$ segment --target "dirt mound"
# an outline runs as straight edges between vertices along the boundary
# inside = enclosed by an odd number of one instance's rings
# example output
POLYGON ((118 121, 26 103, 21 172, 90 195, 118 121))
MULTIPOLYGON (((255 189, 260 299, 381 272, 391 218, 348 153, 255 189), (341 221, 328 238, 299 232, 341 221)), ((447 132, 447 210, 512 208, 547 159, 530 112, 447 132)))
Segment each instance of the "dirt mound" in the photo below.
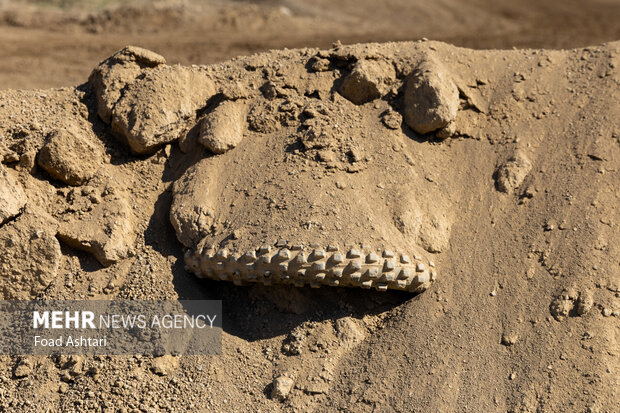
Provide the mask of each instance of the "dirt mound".
POLYGON ((239 410, 249 405, 261 410, 341 410, 613 411, 618 402, 616 385, 620 372, 615 334, 619 313, 618 172, 620 168, 620 43, 563 51, 534 50, 474 51, 437 42, 421 41, 268 52, 206 67, 167 66, 160 55, 130 46, 102 62, 82 87, 43 91, 0 91, 0 189, 0 240, 6 252, 0 261, 3 298, 219 298, 225 301, 224 354, 216 358, 88 358, 69 363, 55 358, 2 358, 3 404, 17 410, 45 406, 53 410, 105 408, 239 410), (183 267, 200 275, 222 281, 201 282, 183 267), (339 286, 376 288, 379 292, 339 286))

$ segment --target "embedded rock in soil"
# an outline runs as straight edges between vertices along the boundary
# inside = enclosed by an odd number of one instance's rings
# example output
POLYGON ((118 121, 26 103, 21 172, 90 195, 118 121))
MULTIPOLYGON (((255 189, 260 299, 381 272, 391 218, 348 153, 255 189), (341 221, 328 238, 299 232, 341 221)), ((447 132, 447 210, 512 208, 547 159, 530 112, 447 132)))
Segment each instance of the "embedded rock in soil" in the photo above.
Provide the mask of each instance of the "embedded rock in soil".
POLYGON ((173 190, 173 200, 170 211, 170 220, 176 232, 178 240, 187 247, 194 247, 211 229, 214 222, 214 208, 212 200, 215 175, 209 167, 211 163, 209 159, 204 159, 188 169, 182 178, 175 182, 173 190))
POLYGON ((408 126, 418 133, 424 134, 442 129, 455 120, 459 105, 459 92, 450 75, 441 64, 433 59, 426 58, 414 71, 407 81, 404 94, 404 119, 408 126))
POLYGON ((47 288, 57 275, 62 255, 59 244, 55 236, 57 223, 42 210, 32 210, 28 209, 16 219, 0 228, 0 282, 0 296, 4 299, 31 299, 47 288))
POLYGON ((110 123, 114 107, 116 103, 120 98, 123 90, 127 85, 135 80, 145 68, 153 68, 166 63, 163 57, 151 51, 137 47, 127 46, 102 62, 94 69, 89 78, 89 82, 94 89, 97 100, 97 108, 99 117, 107 123, 110 123))
POLYGON ((271 396, 274 399, 282 401, 285 400, 292 389, 295 382, 290 378, 285 376, 278 376, 274 381, 272 385, 272 389, 271 396))
POLYGON ((154 358, 151 365, 151 371, 156 374, 161 376, 165 376, 172 373, 179 365, 179 358, 171 355, 165 355, 160 357, 154 358))
POLYGON ((360 60, 355 65, 351 73, 345 77, 339 92, 346 98, 357 105, 364 104, 380 97, 388 92, 392 84, 396 78, 396 74, 394 68, 391 63, 380 60, 360 60))
POLYGON ((131 203, 126 195, 117 190, 106 190, 102 195, 101 201, 85 213, 81 211, 68 219, 59 226, 58 233, 59 239, 71 247, 84 250, 92 254, 101 264, 106 266, 128 257, 132 251, 136 236, 136 231, 134 224, 133 214, 130 207, 131 203))
POLYGON ((519 187, 532 168, 532 164, 525 154, 519 151, 514 156, 509 159, 506 163, 500 166, 496 172, 496 187, 499 191, 510 194, 519 187))
POLYGON ((214 110, 206 115, 200 123, 200 129, 199 142, 215 154, 221 154, 237 146, 243 138, 243 134, 246 124, 246 108, 244 104, 238 101, 224 101, 217 106, 214 110))
POLYGON ((38 157, 38 165, 53 177, 73 186, 80 186, 95 176, 103 162, 103 149, 95 143, 92 132, 78 129, 77 127, 67 127, 69 128, 55 130, 51 135, 41 150, 38 157))
POLYGON ((178 139, 181 132, 189 126, 190 121, 195 119, 197 111, 205 106, 208 100, 215 92, 214 84, 204 73, 197 69, 177 66, 161 66, 148 71, 132 83, 128 85, 119 101, 115 105, 112 116, 112 130, 119 136, 125 139, 133 151, 140 154, 153 153, 159 146, 178 139))
POLYGON ((27 202, 27 198, 21 185, 13 176, 11 172, 5 168, 1 163, 0 166, 0 225, 4 224, 21 213, 27 202))

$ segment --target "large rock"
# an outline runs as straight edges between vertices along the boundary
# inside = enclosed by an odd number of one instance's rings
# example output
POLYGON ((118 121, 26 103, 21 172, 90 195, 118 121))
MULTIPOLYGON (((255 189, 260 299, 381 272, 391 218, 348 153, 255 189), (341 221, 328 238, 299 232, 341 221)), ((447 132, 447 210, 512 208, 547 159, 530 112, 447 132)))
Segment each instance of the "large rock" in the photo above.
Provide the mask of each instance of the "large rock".
POLYGON ((345 98, 358 105, 366 103, 378 98, 388 92, 396 78, 395 70, 392 64, 388 62, 380 60, 360 60, 355 65, 351 73, 345 77, 341 86, 340 92, 345 98))
POLYGON ((215 87, 213 83, 204 73, 197 69, 177 66, 161 66, 145 72, 143 77, 137 79, 126 87, 120 100, 116 103, 112 115, 112 131, 127 141, 133 151, 140 154, 152 153, 161 145, 176 140, 184 129, 188 127, 189 122, 195 119, 197 111, 205 106, 208 99, 215 94, 215 87))
POLYGON ((419 64, 407 81, 404 94, 404 119, 408 126, 417 133, 424 134, 444 128, 454 121, 459 107, 459 92, 450 75, 441 64, 432 59, 428 58, 419 64))
POLYGON ((16 219, 0 228, 0 298, 5 299, 29 299, 33 298, 46 289, 56 277, 62 256, 60 246, 55 236, 57 223, 42 210, 32 210, 27 210, 16 219))
POLYGON ((131 208, 131 203, 127 195, 118 190, 109 187, 102 193, 102 198, 85 213, 81 211, 60 224, 57 234, 59 239, 71 247, 89 252, 103 265, 107 266, 113 263, 128 257, 132 251, 136 236, 136 232, 133 214, 131 208))
POLYGON ((89 78, 89 82, 93 88, 97 99, 98 109, 98 116, 107 123, 110 123, 114 106, 121 96, 122 91, 127 85, 135 80, 145 68, 153 68, 165 64, 165 59, 161 56, 148 50, 137 47, 127 46, 102 62, 94 69, 89 78))
POLYGON ((204 159, 190 168, 174 185, 173 198, 170 213, 171 222, 176 232, 178 240, 187 247, 194 247, 206 235, 211 232, 214 221, 215 205, 213 201, 215 184, 214 179, 215 175, 209 166, 210 160, 204 159))
POLYGON ((92 131, 80 130, 76 126, 54 131, 39 153, 38 160, 39 166, 55 178, 73 186, 80 186, 95 176, 103 162, 103 149, 95 141, 92 131))
POLYGON ((17 216, 22 211, 25 206, 27 201, 26 196, 20 184, 4 166, 0 163, 0 225, 4 224, 11 219, 17 216))
POLYGON ((237 146, 243 138, 243 133, 246 127, 246 117, 247 113, 245 105, 241 102, 237 101, 225 101, 220 104, 201 121, 200 128, 199 142, 215 154, 221 154, 237 146))

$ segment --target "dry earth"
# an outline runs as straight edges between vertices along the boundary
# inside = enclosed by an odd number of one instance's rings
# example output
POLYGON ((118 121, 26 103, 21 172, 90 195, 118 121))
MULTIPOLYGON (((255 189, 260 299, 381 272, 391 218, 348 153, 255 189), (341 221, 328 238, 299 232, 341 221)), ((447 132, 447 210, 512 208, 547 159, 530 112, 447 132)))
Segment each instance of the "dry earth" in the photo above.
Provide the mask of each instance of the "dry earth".
MULTIPOLYGON (((15 35, 14 47, 33 59, 33 45, 48 37, 54 53, 43 53, 34 69, 0 76, 5 85, 32 87, 83 83, 75 88, 0 91, 0 283, 2 298, 223 299, 225 315, 223 356, 207 357, 0 357, 0 411, 543 411, 619 411, 620 243, 618 203, 620 195, 620 42, 562 51, 536 49, 479 51, 428 41, 274 51, 205 66, 176 66, 169 62, 212 62, 253 48, 247 44, 233 48, 234 26, 219 25, 219 38, 196 42, 197 35, 166 40, 175 29, 137 31, 135 21, 151 24, 160 11, 128 19, 106 11, 75 18, 74 14, 13 10, 11 19, 35 19, 0 27, 3 36, 15 35), (225 249, 234 256, 283 239, 290 245, 368 245, 372 250, 405 252, 435 266, 437 279, 422 293, 325 287, 315 289, 260 282, 249 286, 199 279, 184 268, 209 277, 190 258, 225 249), (129 39, 150 39, 163 56, 134 47, 111 55, 129 39), (91 45, 67 61, 65 52, 76 44, 91 45), (111 34, 105 39, 95 34, 99 29, 111 34)), ((370 38, 427 35, 479 46, 522 44, 566 45, 579 28, 568 25, 549 41, 533 17, 528 27, 505 10, 529 10, 524 6, 469 8, 447 2, 441 15, 417 5, 415 16, 440 16, 446 24, 432 36, 424 26, 359 24, 365 9, 342 3, 339 13, 325 18, 318 3, 218 6, 243 28, 259 20, 258 28, 238 33, 239 40, 257 32, 255 48, 370 38), (287 24, 298 29, 285 43, 275 35, 287 24), (484 27, 484 33, 471 36, 471 27, 484 27)), ((599 2, 596 11, 583 17, 581 45, 617 38, 617 27, 599 18, 618 7, 616 2, 599 2)), ((5 51, 4 73, 21 64, 16 53, 5 51)), ((571 16, 571 2, 564 2, 555 15, 571 16)), ((545 15, 539 7, 527 13, 545 15)))

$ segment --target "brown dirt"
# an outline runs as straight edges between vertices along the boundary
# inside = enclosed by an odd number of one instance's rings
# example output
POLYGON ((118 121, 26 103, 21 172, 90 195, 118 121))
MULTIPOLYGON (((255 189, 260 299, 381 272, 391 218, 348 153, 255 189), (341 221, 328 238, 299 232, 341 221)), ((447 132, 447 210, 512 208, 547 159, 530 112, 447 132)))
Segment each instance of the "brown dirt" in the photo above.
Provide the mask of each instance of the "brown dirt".
POLYGON ((343 2, 331 13, 332 2, 158 6, 85 13, 13 9, 5 13, 3 52, 0 80, 12 88, 83 84, 59 89, 0 91, 0 266, 1 298, 82 299, 223 299, 225 315, 222 357, 0 357, 0 411, 586 411, 615 412, 619 406, 620 233, 618 226, 620 151, 620 42, 561 51, 536 49, 476 51, 433 41, 372 44, 274 51, 205 66, 167 66, 159 56, 133 47, 111 57, 85 82, 98 62, 130 42, 151 48, 171 62, 207 63, 269 47, 325 45, 340 37, 344 41, 437 37, 476 47, 524 45, 577 46, 617 39, 617 1, 598 2, 583 15, 575 2, 509 5, 449 1, 440 9, 424 6, 385 7, 368 22, 370 3, 343 2), (214 246, 238 254, 282 238, 294 244, 369 244, 373 248, 411 251, 435 262, 438 278, 420 295, 346 288, 298 288, 280 284, 238 287, 231 283, 199 279, 184 269, 184 253, 214 246), (30 60, 40 62, 29 71, 10 71, 30 60), (232 114, 244 124, 222 121, 232 114), (284 41, 278 34, 296 28, 284 41))

